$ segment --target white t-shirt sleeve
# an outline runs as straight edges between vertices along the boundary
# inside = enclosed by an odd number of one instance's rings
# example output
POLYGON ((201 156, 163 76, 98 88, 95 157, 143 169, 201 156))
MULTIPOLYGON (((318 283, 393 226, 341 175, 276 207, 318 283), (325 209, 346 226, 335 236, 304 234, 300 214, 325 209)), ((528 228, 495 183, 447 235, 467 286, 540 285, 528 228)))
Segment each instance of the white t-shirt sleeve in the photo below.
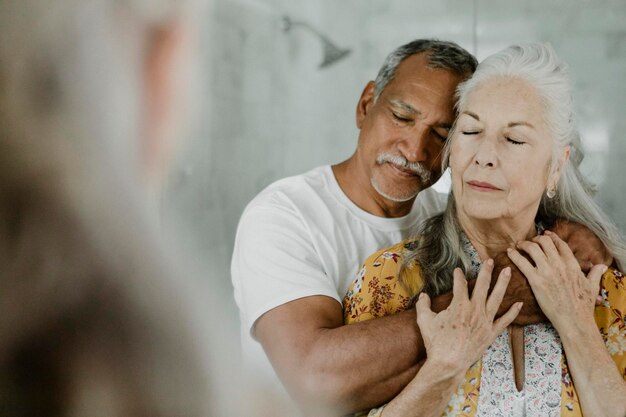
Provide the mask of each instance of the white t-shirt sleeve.
POLYGON ((241 218, 236 237, 231 268, 236 301, 239 307, 242 321, 254 338, 253 327, 256 320, 266 312, 278 306, 300 298, 315 295, 323 295, 331 297, 340 302, 340 298, 333 282, 325 273, 319 256, 313 244, 309 229, 296 210, 290 207, 266 204, 248 207, 241 218))

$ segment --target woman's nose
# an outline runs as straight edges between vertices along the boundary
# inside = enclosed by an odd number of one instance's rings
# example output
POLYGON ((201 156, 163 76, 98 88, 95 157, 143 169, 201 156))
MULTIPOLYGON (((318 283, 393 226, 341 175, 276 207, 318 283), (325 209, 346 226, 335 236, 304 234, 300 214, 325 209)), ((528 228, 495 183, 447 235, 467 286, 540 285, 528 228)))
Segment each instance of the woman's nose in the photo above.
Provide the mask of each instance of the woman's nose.
POLYGON ((474 163, 482 167, 494 167, 497 160, 497 158, 495 146, 496 146, 495 141, 490 140, 486 138, 481 141, 474 156, 474 163))

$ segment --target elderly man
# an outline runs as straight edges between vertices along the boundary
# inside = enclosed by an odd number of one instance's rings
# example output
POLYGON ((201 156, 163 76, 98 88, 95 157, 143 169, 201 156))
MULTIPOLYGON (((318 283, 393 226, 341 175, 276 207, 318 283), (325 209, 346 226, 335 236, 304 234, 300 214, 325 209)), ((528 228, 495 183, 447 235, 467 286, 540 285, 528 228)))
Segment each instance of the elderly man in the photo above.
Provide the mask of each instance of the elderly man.
POLYGON ((259 360, 259 342, 288 391, 306 409, 315 407, 315 413, 346 413, 368 408, 387 401, 412 379, 424 354, 413 310, 352 326, 343 326, 341 300, 364 259, 378 248, 405 239, 418 222, 442 209, 444 201, 430 186, 440 177, 441 150, 454 120, 454 93, 458 84, 471 75, 477 64, 473 56, 454 43, 432 40, 416 40, 398 48, 389 55, 375 81, 367 84, 357 104, 356 122, 360 132, 356 151, 349 159, 337 165, 319 167, 301 175, 281 180, 267 187, 246 208, 239 224, 232 262, 232 277, 241 317, 244 353, 249 361, 259 360))
POLYGON ((357 105, 356 120, 360 132, 357 149, 349 159, 337 165, 320 167, 302 175, 277 181, 259 194, 246 208, 239 225, 232 263, 232 274, 236 300, 240 308, 245 351, 254 356, 254 338, 260 341, 274 367, 290 392, 301 404, 324 404, 341 412, 359 410, 385 401, 401 389, 416 373, 419 339, 413 312, 352 326, 343 326, 341 299, 363 260, 376 249, 405 238, 418 222, 443 209, 444 199, 429 187, 440 177, 441 150, 455 116, 453 105, 456 86, 473 72, 477 64, 475 58, 456 44, 431 40, 417 40, 399 48, 388 57, 376 80, 367 84, 357 105), (384 351, 379 340, 386 340, 384 351))

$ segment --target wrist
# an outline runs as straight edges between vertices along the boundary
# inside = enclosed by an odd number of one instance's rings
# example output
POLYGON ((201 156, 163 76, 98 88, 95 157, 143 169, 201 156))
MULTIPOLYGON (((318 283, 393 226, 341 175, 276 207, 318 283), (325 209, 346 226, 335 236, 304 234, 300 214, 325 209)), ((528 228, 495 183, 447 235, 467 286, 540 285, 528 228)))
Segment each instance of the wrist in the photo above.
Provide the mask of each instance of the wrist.
POLYGON ((595 334, 599 334, 598 329, 593 317, 586 320, 567 320, 562 323, 552 323, 559 334, 559 335, 563 343, 567 343, 569 341, 579 342, 581 340, 586 340, 591 336, 595 334))
POLYGON ((420 371, 428 374, 432 374, 432 382, 458 381, 460 383, 467 371, 469 367, 459 366, 462 361, 449 360, 444 358, 428 357, 422 366, 420 371))

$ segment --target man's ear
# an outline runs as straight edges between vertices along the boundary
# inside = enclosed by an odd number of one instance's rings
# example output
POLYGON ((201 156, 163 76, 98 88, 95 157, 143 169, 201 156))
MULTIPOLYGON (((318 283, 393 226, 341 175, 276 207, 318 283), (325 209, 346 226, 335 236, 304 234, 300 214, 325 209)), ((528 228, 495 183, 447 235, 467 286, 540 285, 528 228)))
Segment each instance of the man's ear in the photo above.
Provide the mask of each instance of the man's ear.
POLYGON ((356 124, 358 129, 361 129, 363 122, 367 115, 370 109, 374 102, 375 89, 375 85, 374 81, 370 81, 366 86, 363 91, 357 105, 356 114, 356 124))
POLYGON ((188 30, 180 18, 152 30, 149 34, 145 46, 143 73, 144 86, 143 95, 143 118, 141 152, 141 161, 145 174, 149 178, 161 173, 173 147, 173 141, 176 136, 175 130, 179 128, 181 108, 176 109, 184 104, 184 90, 183 86, 186 71, 189 37, 188 30))

